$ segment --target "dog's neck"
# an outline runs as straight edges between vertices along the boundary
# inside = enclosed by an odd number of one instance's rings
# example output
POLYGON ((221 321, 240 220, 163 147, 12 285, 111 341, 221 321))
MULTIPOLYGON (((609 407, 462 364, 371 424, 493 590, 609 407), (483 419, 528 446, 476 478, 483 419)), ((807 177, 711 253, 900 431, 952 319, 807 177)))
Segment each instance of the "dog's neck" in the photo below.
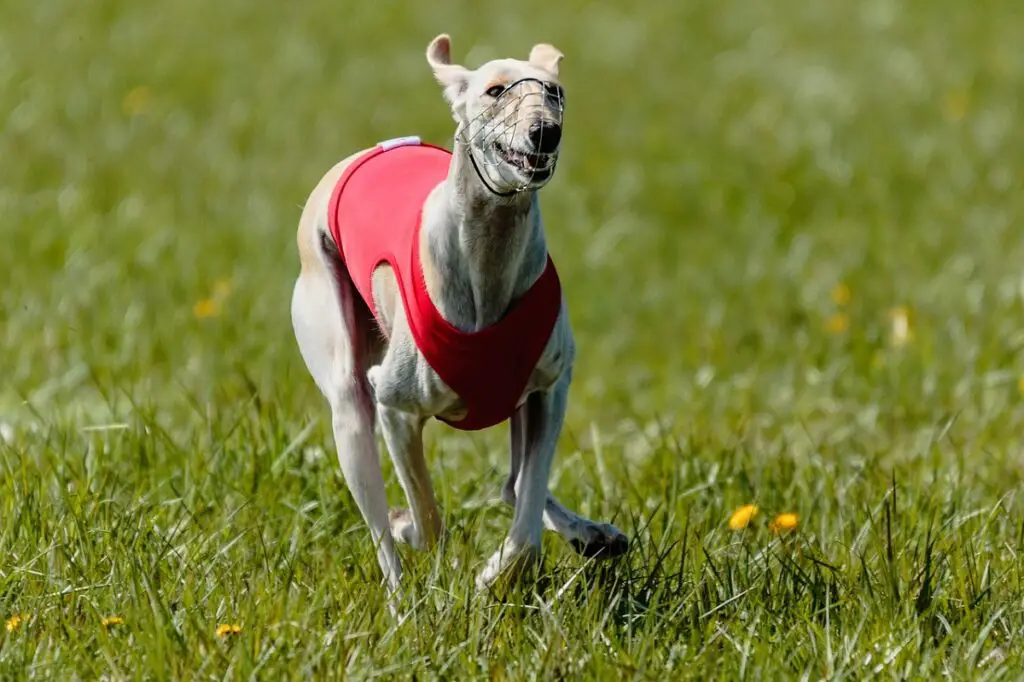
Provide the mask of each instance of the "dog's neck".
POLYGON ((428 200, 424 213, 425 244, 430 267, 425 268, 432 300, 446 321, 464 331, 475 331, 497 322, 510 307, 541 275, 547 263, 547 251, 535 191, 524 191, 505 197, 494 194, 484 185, 470 158, 471 149, 457 137, 448 176, 428 200))

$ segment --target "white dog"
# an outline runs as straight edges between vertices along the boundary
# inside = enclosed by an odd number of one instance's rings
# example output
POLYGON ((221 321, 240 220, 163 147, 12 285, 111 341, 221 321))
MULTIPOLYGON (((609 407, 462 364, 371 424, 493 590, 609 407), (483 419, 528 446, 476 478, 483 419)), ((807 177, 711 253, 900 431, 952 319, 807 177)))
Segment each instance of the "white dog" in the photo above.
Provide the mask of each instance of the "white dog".
POLYGON ((401 570, 393 539, 424 549, 434 545, 444 529, 424 457, 421 429, 431 416, 461 429, 480 429, 511 418, 511 470, 501 497, 515 509, 511 529, 502 547, 491 557, 476 580, 481 588, 539 558, 543 526, 560 534, 585 556, 611 557, 625 552, 628 538, 612 526, 582 518, 563 507, 548 491, 549 472, 563 420, 574 360, 574 341, 555 269, 548 256, 536 193, 553 175, 561 137, 564 94, 558 78, 562 54, 549 44, 536 44, 526 61, 507 59, 490 61, 474 71, 451 62, 449 36, 441 34, 428 45, 427 60, 448 101, 457 124, 453 153, 407 138, 392 139, 341 161, 318 184, 304 207, 297 234, 301 268, 292 299, 293 327, 303 359, 332 410, 334 436, 343 475, 376 543, 379 563, 392 590, 399 589, 401 570), (375 440, 377 418, 410 508, 389 510, 375 440))

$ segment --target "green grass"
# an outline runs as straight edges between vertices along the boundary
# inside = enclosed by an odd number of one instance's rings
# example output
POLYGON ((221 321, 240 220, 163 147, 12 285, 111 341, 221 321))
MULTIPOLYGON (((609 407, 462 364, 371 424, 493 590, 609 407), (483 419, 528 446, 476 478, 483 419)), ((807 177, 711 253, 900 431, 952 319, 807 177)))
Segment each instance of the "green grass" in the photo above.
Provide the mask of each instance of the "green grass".
MULTIPOLYGON (((503 10, 474 3, 164 2, 5 2, 0 13, 0 615, 26 614, 19 627, 0 631, 0 677, 7 679, 300 679, 332 677, 567 679, 1016 678, 1024 667, 1024 522, 1022 518, 1024 377, 1024 165, 1020 83, 1024 77, 1024 9, 1018 0, 711 1, 623 4, 518 2, 503 10), (474 64, 549 40, 566 52, 567 135, 558 175, 543 195, 549 240, 563 279, 580 348, 576 380, 551 486, 584 515, 613 520, 634 538, 629 555, 614 564, 589 566, 554 537, 545 538, 546 578, 502 598, 473 593, 473 576, 507 531, 511 514, 495 500, 507 466, 505 427, 467 436, 435 424, 428 429, 431 469, 450 532, 439 553, 405 551, 411 616, 400 625, 388 618, 372 546, 333 457, 326 406, 303 368, 290 329, 288 304, 297 265, 293 235, 301 204, 322 173, 339 158, 380 139, 413 133, 446 144, 453 127, 422 56, 427 42, 440 31, 452 32, 456 54, 474 64), (729 531, 729 513, 746 502, 762 507, 750 529, 729 531), (798 531, 775 537, 767 522, 784 510, 801 514, 798 531), (889 315, 894 307, 908 310, 913 337, 897 344, 889 315), (197 319, 192 307, 217 292, 218 315, 197 319), (244 626, 236 637, 216 637, 221 622, 244 626), (832 300, 840 283, 849 288, 848 303, 832 300), (99 620, 112 614, 125 622, 105 630, 99 620)), ((389 466, 392 503, 402 501, 389 466)))

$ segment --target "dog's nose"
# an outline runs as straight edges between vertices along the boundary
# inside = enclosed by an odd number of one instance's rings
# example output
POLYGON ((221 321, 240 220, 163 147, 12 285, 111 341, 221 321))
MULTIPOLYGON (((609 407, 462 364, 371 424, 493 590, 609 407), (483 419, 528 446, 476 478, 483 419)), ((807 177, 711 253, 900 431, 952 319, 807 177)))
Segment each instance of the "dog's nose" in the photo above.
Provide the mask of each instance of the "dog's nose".
POLYGON ((561 126, 550 122, 542 121, 536 121, 531 124, 529 131, 529 138, 534 147, 535 151, 541 153, 552 153, 558 149, 562 132, 561 126))

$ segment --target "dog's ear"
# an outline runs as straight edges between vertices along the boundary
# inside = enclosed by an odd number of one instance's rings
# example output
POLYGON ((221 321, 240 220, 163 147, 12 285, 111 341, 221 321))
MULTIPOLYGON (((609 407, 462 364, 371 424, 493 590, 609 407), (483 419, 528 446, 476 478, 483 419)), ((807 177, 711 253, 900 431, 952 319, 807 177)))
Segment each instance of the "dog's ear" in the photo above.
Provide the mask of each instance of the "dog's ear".
POLYGON ((541 43, 534 46, 531 50, 528 60, 530 64, 547 71, 557 77, 559 73, 559 66, 564 56, 559 50, 552 45, 545 43, 541 43))
POLYGON ((434 38, 427 48, 426 57, 437 81, 443 86, 445 96, 449 102, 453 103, 464 94, 468 86, 470 71, 464 67, 451 62, 451 46, 450 37, 446 34, 441 34, 434 38))

